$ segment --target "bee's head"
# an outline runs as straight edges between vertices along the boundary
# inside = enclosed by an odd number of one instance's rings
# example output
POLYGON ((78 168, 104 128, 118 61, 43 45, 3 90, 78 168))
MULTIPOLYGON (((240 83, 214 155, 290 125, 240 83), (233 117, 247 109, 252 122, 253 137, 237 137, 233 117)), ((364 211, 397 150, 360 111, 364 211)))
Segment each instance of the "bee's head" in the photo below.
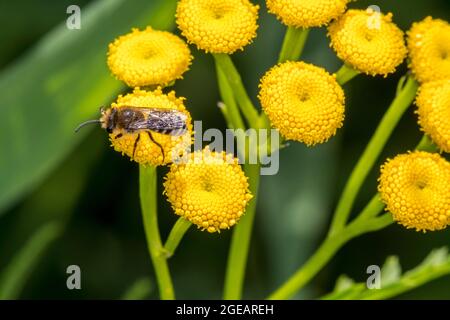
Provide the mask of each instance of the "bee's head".
POLYGON ((106 109, 102 107, 101 110, 101 119, 100 117, 101 127, 104 129, 109 133, 112 133, 116 125, 117 113, 117 109, 115 108, 110 108, 106 109))
POLYGON ((83 127, 86 125, 96 123, 100 123, 102 128, 106 129, 107 132, 111 133, 114 127, 115 121, 114 122, 115 117, 114 116, 116 112, 115 108, 112 108, 106 109, 103 107, 100 108, 101 115, 100 119, 98 119, 88 120, 80 124, 75 130, 75 132, 77 132, 83 127))

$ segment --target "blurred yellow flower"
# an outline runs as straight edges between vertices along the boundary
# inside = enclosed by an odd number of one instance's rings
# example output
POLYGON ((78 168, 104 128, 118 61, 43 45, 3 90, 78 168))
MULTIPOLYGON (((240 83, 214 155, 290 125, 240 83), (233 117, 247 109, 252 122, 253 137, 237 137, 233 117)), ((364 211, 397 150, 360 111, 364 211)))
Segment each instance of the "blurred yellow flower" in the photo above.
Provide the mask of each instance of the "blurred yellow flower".
POLYGON ((414 24, 408 33, 408 45, 410 60, 410 67, 419 82, 424 82, 443 79, 450 79, 450 24, 443 20, 428 17, 422 21, 414 24))
POLYGON ((429 135, 440 149, 446 152, 450 152, 450 79, 446 80, 440 80, 426 83, 421 85, 416 102, 418 108, 417 112, 419 116, 419 123, 426 134, 429 135))
POLYGON ((132 32, 118 38, 114 42, 110 43, 109 47, 107 63, 111 71, 118 79, 123 81, 130 87, 161 85, 166 85, 177 79, 182 78, 182 74, 187 71, 192 59, 189 48, 183 40, 170 32, 155 30, 148 26, 145 30, 132 29, 132 32))
POLYGON ((261 80, 259 98, 263 108, 271 123, 286 139, 300 141, 309 146, 324 142, 334 135, 338 128, 342 127, 344 118, 344 105, 345 101, 344 92, 337 82, 334 76, 330 75, 325 69, 302 62, 285 62, 274 67, 267 72, 261 80))
POLYGON ((250 43, 256 36, 258 12, 258 6, 253 4, 247 0, 180 0, 178 4, 176 15, 176 21, 183 36, 187 38, 188 42, 195 44, 198 48, 207 52, 218 53, 225 53, 230 54, 250 43))
POLYGON ((407 52, 404 40, 404 34, 392 21, 392 13, 385 15, 370 9, 366 10, 349 10, 329 26, 328 33, 331 39, 331 45, 336 52, 339 58, 357 70, 370 75, 382 75, 386 76, 390 73, 395 72, 397 66, 400 65, 406 56, 407 52))
POLYGON ((275 14, 282 23, 288 26, 299 28, 318 27, 329 23, 333 19, 335 19, 345 12, 347 4, 350 0, 310 0, 306 1, 302 0, 266 0, 266 4, 269 12, 275 14))
POLYGON ((183 103, 184 99, 176 97, 174 90, 167 94, 162 93, 160 88, 153 91, 145 91, 135 87, 133 92, 124 96, 120 95, 117 100, 111 106, 111 108, 119 108, 125 106, 129 107, 156 108, 176 110, 180 111, 186 114, 187 118, 187 131, 182 135, 176 136, 154 132, 151 132, 152 137, 160 146, 159 146, 152 141, 149 134, 139 133, 128 133, 120 129, 116 129, 109 135, 111 143, 115 150, 124 154, 140 164, 147 164, 155 166, 167 164, 172 162, 173 158, 182 157, 192 144, 192 129, 191 118, 183 103), (164 152, 164 157, 162 153, 161 146, 164 152))
POLYGON ((210 232, 218 232, 222 229, 228 229, 237 223, 243 214, 248 203, 252 196, 248 188, 247 178, 234 157, 223 153, 211 152, 207 147, 202 151, 197 151, 191 154, 187 162, 183 164, 173 164, 164 181, 165 193, 176 214, 183 217, 196 225, 203 230, 210 232))
POLYGON ((446 228, 450 221, 450 163, 440 156, 441 155, 420 151, 400 155, 391 160, 389 160, 382 166, 378 189, 384 202, 396 221, 407 228, 415 228, 417 231, 438 230, 446 228))

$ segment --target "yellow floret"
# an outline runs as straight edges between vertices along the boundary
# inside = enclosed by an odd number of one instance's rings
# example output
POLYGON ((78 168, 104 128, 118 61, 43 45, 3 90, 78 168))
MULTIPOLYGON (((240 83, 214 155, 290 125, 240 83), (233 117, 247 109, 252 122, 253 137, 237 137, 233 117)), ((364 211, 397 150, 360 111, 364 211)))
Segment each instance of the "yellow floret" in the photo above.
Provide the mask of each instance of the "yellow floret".
POLYGON ((160 144, 164 152, 164 158, 160 147, 151 140, 149 135, 144 133, 128 133, 120 129, 116 129, 109 135, 111 143, 115 150, 124 154, 140 164, 147 164, 155 166, 168 164, 181 157, 188 151, 192 143, 192 129, 191 118, 183 103, 184 99, 176 97, 174 90, 167 94, 162 93, 160 87, 154 91, 146 91, 136 88, 133 92, 124 96, 120 95, 115 103, 110 106, 113 108, 119 108, 122 106, 127 106, 149 108, 157 108, 177 110, 187 114, 187 130, 185 134, 178 136, 153 132, 151 134, 155 141, 160 144), (139 135, 139 139, 134 150, 135 143, 139 135))
POLYGON ((244 213, 246 207, 252 196, 248 188, 247 178, 234 156, 223 153, 211 152, 207 147, 202 151, 197 151, 191 154, 187 162, 183 164, 173 164, 165 179, 164 185, 167 198, 176 214, 183 217, 195 224, 201 229, 210 232, 218 232, 222 229, 228 229, 236 224, 244 213))
POLYGON ((421 125, 422 129, 436 144, 440 149, 446 152, 450 152, 450 79, 448 80, 440 80, 426 83, 421 85, 416 102, 418 108, 417 112, 419 116, 419 124, 421 125))
POLYGON ((283 24, 294 27, 299 28, 318 27, 329 23, 333 19, 335 19, 344 13, 349 0, 270 0, 266 0, 267 7, 269 12, 275 14, 279 20, 281 20, 283 24))
POLYGON ((133 28, 132 32, 118 38, 114 42, 109 45, 108 57, 107 62, 111 71, 118 79, 124 81, 129 87, 139 87, 159 85, 166 85, 177 79, 182 78, 182 74, 187 71, 192 59, 189 48, 183 40, 170 32, 155 30, 149 27, 142 31, 133 28))
POLYGON ((407 52, 404 40, 404 34, 392 21, 392 14, 383 15, 375 11, 369 9, 367 10, 349 10, 336 21, 331 24, 328 29, 331 40, 331 45, 336 52, 339 58, 358 71, 371 75, 382 75, 386 76, 391 73, 395 72, 398 65, 400 65, 406 56, 407 52))
POLYGON ((444 79, 450 79, 450 24, 443 20, 428 17, 422 21, 414 24, 408 33, 408 45, 410 60, 410 67, 418 81, 423 82, 444 79))
POLYGON ((258 12, 258 6, 254 5, 249 0, 181 0, 178 4, 176 16, 176 21, 183 36, 187 38, 188 42, 195 44, 198 48, 207 52, 218 53, 225 53, 230 54, 250 43, 256 36, 258 12))
POLYGON ((343 90, 336 81, 335 77, 322 68, 302 62, 285 62, 270 69, 261 80, 259 97, 264 111, 267 115, 273 127, 277 128, 286 139, 300 141, 310 146, 326 141, 336 133, 337 129, 342 127, 344 116, 344 107, 345 99, 343 90))
POLYGON ((407 228, 414 228, 418 231, 437 230, 445 229, 450 222, 450 163, 439 155, 420 151, 417 151, 412 153, 400 155, 391 160, 389 160, 382 166, 378 189, 384 202, 396 221, 407 228))

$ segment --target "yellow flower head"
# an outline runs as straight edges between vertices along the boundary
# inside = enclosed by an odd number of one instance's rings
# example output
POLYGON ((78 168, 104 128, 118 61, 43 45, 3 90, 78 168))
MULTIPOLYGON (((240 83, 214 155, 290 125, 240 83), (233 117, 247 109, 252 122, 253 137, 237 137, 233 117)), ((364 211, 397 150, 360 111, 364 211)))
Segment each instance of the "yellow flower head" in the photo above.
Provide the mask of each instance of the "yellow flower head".
POLYGON ((419 93, 416 102, 418 107, 419 123, 426 134, 430 136, 440 149, 450 153, 450 79, 446 80, 440 80, 426 83, 421 85, 419 93))
POLYGON ((237 223, 245 211, 246 206, 252 197, 248 187, 247 178, 234 157, 229 154, 212 152, 206 147, 204 150, 192 153, 186 163, 172 166, 164 181, 165 193, 176 214, 183 217, 195 224, 200 228, 209 232, 220 232, 220 229, 228 229, 237 223))
POLYGON ((346 8, 347 4, 350 0, 270 0, 266 0, 266 4, 269 12, 275 14, 279 20, 281 20, 283 24, 298 28, 318 27, 326 24, 343 14, 346 8))
POLYGON ((193 43, 200 49, 214 53, 225 53, 230 54, 250 43, 256 36, 258 12, 258 6, 253 4, 247 0, 180 0, 177 7, 176 20, 179 28, 187 39, 189 43, 193 43))
POLYGON ((407 50, 404 41, 404 34, 392 21, 392 13, 384 15, 371 9, 365 10, 349 10, 337 20, 330 25, 328 29, 331 40, 331 45, 336 52, 339 58, 356 69, 370 75, 382 75, 386 76, 390 73, 395 72, 397 66, 401 64, 407 54, 407 50))
POLYGON ((389 160, 382 166, 378 189, 384 202, 396 221, 407 228, 414 228, 418 231, 437 230, 444 229, 450 222, 450 163, 437 154, 420 151, 417 151, 412 153, 400 155, 391 160, 389 160))
POLYGON ((177 98, 174 91, 167 94, 162 93, 160 87, 154 91, 145 91, 135 87, 134 92, 124 96, 120 95, 115 103, 103 113, 102 120, 102 126, 106 128, 108 116, 113 108, 133 107, 140 108, 153 108, 175 110, 179 111, 185 114, 187 118, 186 123, 186 132, 180 135, 173 135, 160 133, 152 131, 139 131, 132 133, 127 132, 123 129, 115 128, 109 136, 113 147, 117 151, 127 155, 133 160, 141 164, 149 164, 154 166, 168 164, 179 157, 183 157, 190 147, 192 143, 192 129, 191 118, 183 103, 184 98, 177 98))
POLYGON ((442 79, 450 79, 450 24, 444 20, 436 19, 432 19, 432 17, 428 17, 422 21, 414 24, 408 33, 408 46, 410 58, 410 66, 418 81, 423 82, 442 79))
POLYGON ((110 43, 109 47, 107 63, 111 71, 118 79, 123 81, 130 87, 161 85, 166 85, 177 79, 182 78, 182 74, 188 69, 192 59, 189 48, 183 40, 170 32, 155 30, 148 26, 145 30, 132 29, 132 32, 118 38, 114 42, 110 43))
POLYGON ((309 146, 324 142, 334 135, 338 128, 342 127, 344 116, 344 104, 345 100, 344 93, 334 77, 322 68, 302 62, 285 62, 270 69, 261 80, 259 98, 265 112, 273 125, 286 139, 300 141, 309 146))

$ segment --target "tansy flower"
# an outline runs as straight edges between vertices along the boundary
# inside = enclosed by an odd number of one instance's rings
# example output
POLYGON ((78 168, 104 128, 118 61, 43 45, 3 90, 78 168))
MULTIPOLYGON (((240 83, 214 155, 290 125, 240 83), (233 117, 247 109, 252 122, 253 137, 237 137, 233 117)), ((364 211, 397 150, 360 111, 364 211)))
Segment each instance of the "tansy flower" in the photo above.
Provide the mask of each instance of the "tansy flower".
POLYGON ((203 150, 192 153, 186 163, 172 166, 164 181, 165 193, 176 214, 183 217, 195 224, 200 228, 209 232, 218 232, 222 229, 227 229, 236 224, 244 213, 248 202, 252 197, 248 188, 247 178, 234 157, 223 153, 211 152, 207 147, 203 150))
POLYGON ((300 141, 309 146, 326 141, 335 134, 338 128, 342 127, 344 116, 344 93, 334 77, 322 68, 302 62, 285 62, 274 67, 267 72, 261 80, 259 98, 264 110, 272 124, 286 139, 300 141))
POLYGON ((128 133, 120 129, 115 129, 109 136, 113 147, 117 151, 127 155, 133 160, 141 164, 148 164, 156 166, 170 163, 173 160, 183 156, 192 143, 192 129, 191 118, 183 103, 184 99, 176 97, 174 91, 164 95, 159 87, 154 91, 145 91, 135 87, 134 92, 124 96, 120 95, 115 103, 110 106, 113 108, 127 106, 142 108, 156 108, 182 111, 187 116, 186 125, 186 132, 181 135, 173 135, 154 132, 150 132, 151 136, 146 132, 128 133), (162 150, 165 152, 163 157, 162 150), (155 139, 152 142, 151 138, 155 139))
POLYGON ((145 30, 132 29, 132 32, 118 38, 113 42, 109 46, 107 62, 111 71, 118 79, 123 81, 130 87, 161 85, 166 85, 177 79, 181 78, 183 73, 188 70, 192 57, 189 49, 186 43, 178 37, 170 32, 155 30, 148 26, 145 30))
POLYGON ((422 21, 414 24, 408 33, 408 46, 410 58, 410 66, 418 81, 423 82, 442 79, 450 79, 450 23, 439 19, 434 19, 428 17, 422 21))
POLYGON ((269 12, 275 14, 279 20, 281 20, 283 24, 298 28, 318 27, 328 23, 332 20, 343 14, 349 1, 350 0, 310 0, 306 1, 302 0, 266 0, 266 4, 269 12))
POLYGON ((371 9, 365 10, 349 10, 329 26, 328 33, 331 39, 331 45, 336 52, 339 58, 359 71, 372 75, 387 75, 394 72, 397 66, 402 63, 407 53, 403 33, 392 21, 392 14, 383 15, 371 9))
POLYGON ((193 43, 200 49, 214 53, 225 53, 230 54, 250 43, 256 35, 258 12, 258 6, 251 3, 247 0, 180 0, 177 7, 176 20, 179 28, 187 39, 189 43, 193 43))
POLYGON ((437 230, 444 229, 450 222, 450 163, 437 154, 420 151, 417 151, 412 153, 400 155, 391 160, 389 160, 381 167, 381 174, 378 187, 381 197, 387 208, 393 215, 394 220, 408 228, 414 228, 418 231, 437 230))
POLYGON ((419 123, 426 134, 430 136, 440 149, 446 152, 450 152, 450 78, 447 80, 440 80, 426 83, 421 85, 419 93, 416 102, 418 107, 419 123))

